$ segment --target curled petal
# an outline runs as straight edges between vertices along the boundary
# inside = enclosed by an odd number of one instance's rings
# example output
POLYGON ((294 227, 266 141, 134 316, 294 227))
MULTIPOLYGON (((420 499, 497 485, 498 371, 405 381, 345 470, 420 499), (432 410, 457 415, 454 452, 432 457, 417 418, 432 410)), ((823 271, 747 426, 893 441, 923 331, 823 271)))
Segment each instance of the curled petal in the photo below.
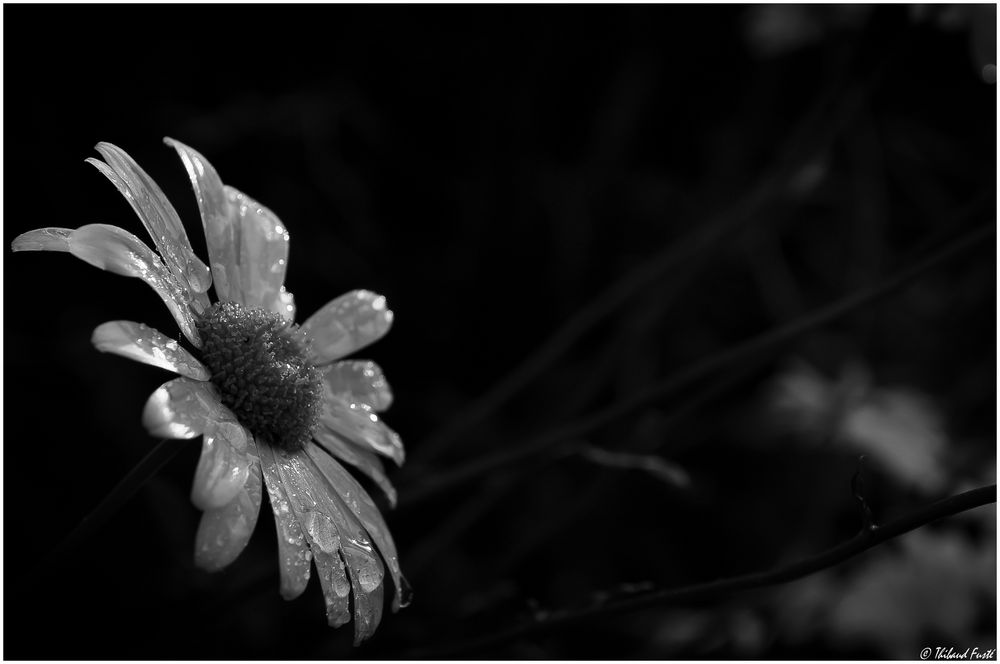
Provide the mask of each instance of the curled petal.
POLYGON ((306 588, 310 575, 312 554, 283 486, 273 449, 266 445, 261 445, 257 448, 260 453, 262 470, 277 528, 280 579, 281 583, 280 590, 282 597, 289 600, 299 596, 306 588))
POLYGON ((248 439, 246 432, 242 427, 223 426, 211 426, 204 434, 201 456, 197 466, 192 487, 191 499, 195 506, 202 510, 216 509, 225 506, 237 496, 247 481, 252 461, 247 453, 248 439))
POLYGON ((73 229, 52 227, 33 230, 19 235, 12 243, 12 251, 58 251, 69 252, 69 247, 68 241, 73 229))
POLYGON ((386 475, 382 462, 374 453, 367 449, 362 448, 344 439, 337 434, 321 427, 314 434, 316 441, 332 455, 357 468, 370 477, 376 483, 386 496, 391 506, 395 507, 397 499, 396 491, 386 475))
POLYGON ((390 387, 380 367, 374 361, 339 361, 324 367, 324 379, 331 392, 345 401, 366 404, 378 412, 388 409, 393 399, 390 387))
POLYGON ((121 275, 140 278, 153 288, 165 303, 187 338, 200 348, 200 338, 196 328, 188 294, 181 287, 157 255, 135 236, 117 227, 103 224, 90 224, 77 229, 71 233, 68 239, 69 251, 79 258, 95 266, 121 275))
POLYGON ((362 348, 382 337, 392 325, 393 313, 387 308, 385 297, 366 290, 355 290, 333 300, 321 308, 302 325, 302 329, 311 340, 310 359, 314 364, 325 364, 362 348))
POLYGON ((127 321, 111 321, 97 327, 92 336, 92 342, 99 351, 117 354, 144 363, 163 368, 199 381, 208 381, 211 376, 210 372, 196 359, 176 341, 143 324, 127 321))
POLYGON ((211 163, 195 150, 171 138, 165 138, 163 142, 177 150, 187 171, 195 193, 205 234, 216 293, 220 300, 242 303, 243 286, 241 281, 239 235, 241 230, 221 180, 211 163))
MULTIPOLYGON (((118 147, 103 141, 95 147, 111 168, 98 167, 128 201, 148 231, 167 266, 180 284, 191 291, 192 300, 203 310, 210 304, 205 293, 211 285, 211 275, 206 265, 195 255, 177 212, 158 186, 130 156, 118 147)), ((95 160, 87 160, 96 166, 100 163, 95 160)))
POLYGON ((389 530, 379 510, 369 495, 361 486, 337 461, 310 442, 306 447, 306 453, 346 507, 363 525, 386 562, 392 576, 395 587, 393 606, 394 611, 406 606, 410 600, 410 587, 401 572, 396 546, 389 530))
MULTIPOLYGON (((219 427, 241 428, 234 415, 222 404, 210 383, 197 381, 186 378, 177 378, 161 385, 148 399, 143 412, 143 423, 151 435, 169 438, 192 438, 219 427)), ((231 436, 231 440, 238 440, 237 436, 231 436)))
POLYGON ((278 314, 290 321, 294 320, 295 308, 293 298, 283 286, 287 264, 289 236, 284 225, 274 213, 237 189, 224 185, 214 168, 200 153, 170 138, 164 141, 176 149, 187 170, 196 194, 208 245, 211 267, 219 298, 249 307, 260 307, 278 314))
POLYGON ((328 404, 321 415, 321 422, 335 432, 362 446, 367 446, 377 452, 394 460, 398 466, 405 461, 405 453, 402 442, 397 433, 387 426, 368 404, 348 402, 329 394, 328 404))
POLYGON ((320 577, 327 609, 328 623, 336 627, 344 624, 350 620, 350 584, 346 568, 339 552, 347 545, 343 533, 337 526, 341 518, 326 493, 326 488, 322 481, 314 475, 301 453, 286 454, 279 450, 275 452, 276 463, 289 503, 309 541, 320 577))
POLYGON ((256 447, 251 439, 250 444, 251 451, 247 480, 234 499, 223 507, 208 510, 202 515, 195 540, 195 565, 209 572, 220 570, 227 566, 238 557, 248 542, 257 522, 262 497, 260 464, 255 454, 256 447))

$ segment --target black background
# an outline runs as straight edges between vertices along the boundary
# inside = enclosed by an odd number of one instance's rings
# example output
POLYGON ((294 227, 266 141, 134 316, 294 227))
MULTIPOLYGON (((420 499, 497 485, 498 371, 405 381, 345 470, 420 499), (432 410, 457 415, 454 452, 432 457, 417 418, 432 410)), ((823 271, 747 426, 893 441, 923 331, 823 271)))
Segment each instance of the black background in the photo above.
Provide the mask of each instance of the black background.
MULTIPOLYGON (((60 254, 4 254, 4 633, 6 658, 405 658, 434 655, 554 609, 592 605, 605 594, 677 586, 768 568, 834 545, 858 529, 849 487, 856 451, 800 446, 759 421, 765 385, 788 358, 802 357, 832 377, 849 358, 862 358, 879 382, 908 385, 934 397, 949 431, 948 485, 928 494, 898 484, 875 463, 867 482, 874 507, 889 518, 995 474, 995 268, 992 238, 874 305, 859 308, 771 350, 754 354, 571 441, 615 451, 655 448, 692 477, 687 489, 638 471, 593 463, 574 451, 500 464, 469 482, 411 501, 447 471, 518 447, 544 431, 599 411, 670 374, 874 282, 994 218, 996 88, 981 80, 983 23, 996 14, 969 12, 953 23, 903 7, 795 9, 805 21, 761 32, 752 8, 739 6, 4 6, 4 11, 4 242, 34 227, 111 223, 142 234, 125 200, 84 160, 101 139, 123 147, 155 179, 177 208, 201 257, 206 255, 186 174, 164 135, 202 151, 227 181, 276 211, 292 234, 287 284, 303 318, 343 291, 365 287, 385 294, 397 317, 389 335, 363 353, 383 366, 397 398, 386 419, 404 437, 411 459, 394 473, 401 505, 387 515, 416 595, 412 607, 386 618, 372 642, 352 650, 350 629, 327 629, 317 581, 293 603, 279 598, 273 522, 266 504, 248 550, 224 572, 211 576, 193 568, 192 551, 198 512, 187 500, 198 449, 191 443, 94 537, 57 561, 43 558, 154 444, 139 423, 144 400, 169 374, 93 350, 89 335, 102 321, 136 319, 176 336, 175 323, 149 288, 60 254), (662 265, 669 247, 683 248, 661 274, 598 316, 532 379, 443 448, 433 442, 455 419, 542 348, 562 325, 642 264, 662 265)), ((823 657, 916 656, 918 647, 965 636, 931 626, 898 650, 817 630, 788 639, 776 596, 764 591, 685 612, 659 608, 457 654, 498 658, 823 657), (759 619, 764 638, 740 639, 743 609, 759 619)), ((961 627, 995 640, 995 606, 986 601, 961 627)))

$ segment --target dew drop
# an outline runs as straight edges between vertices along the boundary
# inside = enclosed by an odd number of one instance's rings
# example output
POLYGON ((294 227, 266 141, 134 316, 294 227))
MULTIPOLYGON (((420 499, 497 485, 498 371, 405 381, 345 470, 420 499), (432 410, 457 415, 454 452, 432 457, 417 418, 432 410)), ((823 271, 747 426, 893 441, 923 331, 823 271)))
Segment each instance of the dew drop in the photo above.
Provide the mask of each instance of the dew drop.
POLYGON ((400 575, 399 578, 399 608, 405 608, 411 604, 413 596, 413 590, 409 583, 404 576, 400 575))
POLYGON ((358 572, 357 576, 358 582, 364 592, 369 593, 378 588, 382 581, 382 575, 374 567, 362 567, 358 572))
POLYGON ((343 574, 334 575, 333 582, 333 590, 338 597, 346 597, 350 592, 350 585, 343 574))
POLYGON ((309 535, 311 540, 325 553, 333 553, 339 548, 339 536, 333 523, 327 516, 321 513, 309 511, 304 516, 304 523, 306 530, 309 535))

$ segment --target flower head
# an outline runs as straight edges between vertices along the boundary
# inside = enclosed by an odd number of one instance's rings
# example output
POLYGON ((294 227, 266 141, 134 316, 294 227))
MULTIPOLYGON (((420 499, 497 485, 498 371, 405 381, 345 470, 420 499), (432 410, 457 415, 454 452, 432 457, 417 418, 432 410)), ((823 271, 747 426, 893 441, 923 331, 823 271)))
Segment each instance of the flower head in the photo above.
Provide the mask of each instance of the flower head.
POLYGON ((195 150, 168 138, 184 162, 197 198, 208 247, 209 266, 196 257, 177 213, 153 180, 124 151, 106 142, 96 146, 104 161, 86 160, 103 173, 130 203, 154 241, 156 252, 125 229, 95 223, 75 229, 44 228, 24 233, 13 241, 12 250, 66 251, 99 268, 144 280, 164 301, 193 350, 151 328, 128 320, 100 324, 91 338, 96 348, 172 371, 180 376, 163 384, 147 401, 142 420, 152 435, 177 439, 204 437, 190 497, 203 513, 196 536, 195 563, 209 572, 226 567, 244 550, 256 524, 263 493, 267 491, 277 526, 282 597, 291 599, 304 592, 314 562, 326 602, 328 622, 335 627, 349 622, 354 612, 356 645, 373 634, 381 619, 386 566, 394 586, 393 611, 407 604, 409 592, 391 535, 374 501, 339 462, 351 464, 374 480, 394 506, 396 497, 378 454, 402 463, 405 455, 400 438, 379 417, 393 399, 381 369, 372 361, 340 359, 381 338, 389 328, 393 317, 382 296, 363 290, 352 291, 329 302, 299 326, 294 323, 295 300, 283 287, 290 235, 275 214, 238 190, 223 184, 212 165, 195 150), (213 283, 217 300, 213 304, 207 293, 213 283))

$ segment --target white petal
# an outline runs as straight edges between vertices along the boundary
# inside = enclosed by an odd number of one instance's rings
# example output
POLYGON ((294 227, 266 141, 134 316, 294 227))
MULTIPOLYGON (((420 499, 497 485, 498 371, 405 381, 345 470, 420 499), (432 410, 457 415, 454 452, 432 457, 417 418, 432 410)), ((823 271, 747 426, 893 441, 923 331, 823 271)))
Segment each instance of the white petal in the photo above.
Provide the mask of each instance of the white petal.
POLYGON ((200 521, 195 542, 195 563, 199 568, 209 571, 216 571, 225 567, 238 557, 248 542, 255 528, 262 498, 260 465, 255 455, 256 447, 251 439, 251 463, 246 482, 235 498, 223 507, 206 511, 200 521))
POLYGON ((284 489, 273 451, 268 445, 258 445, 264 479, 268 492, 277 527, 279 567, 281 583, 281 595, 287 600, 295 598, 305 590, 310 576, 312 554, 284 489))
POLYGON ((200 347, 200 339, 195 326, 191 305, 190 294, 182 288, 157 255, 135 236, 117 227, 101 224, 92 224, 78 228, 70 234, 68 241, 69 249, 72 254, 96 267, 127 276, 140 278, 153 288, 165 303, 185 335, 195 346, 200 347))
POLYGON ((360 445, 369 447, 373 450, 394 460, 397 465, 402 465, 405 459, 405 453, 402 442, 397 433, 387 426, 368 404, 347 402, 335 396, 328 394, 328 402, 321 415, 321 422, 335 432, 360 445))
POLYGON ((248 307, 259 307, 276 313, 290 321, 294 319, 295 308, 292 297, 283 287, 288 255, 289 235, 281 221, 273 212, 233 187, 224 186, 237 229, 236 234, 237 249, 235 271, 239 273, 240 303, 248 307))
POLYGON ((207 244, 216 293, 220 300, 243 303, 243 289, 239 267, 240 245, 238 238, 241 230, 221 180, 213 166, 197 151, 171 138, 165 138, 164 142, 177 151, 188 173, 198 204, 207 244))
POLYGON ((355 646, 374 634, 382 616, 384 569, 363 525, 343 501, 329 482, 314 478, 324 478, 323 472, 312 461, 312 456, 307 453, 303 459, 308 462, 313 482, 320 482, 321 486, 312 488, 319 497, 326 512, 332 519, 340 538, 341 549, 351 574, 351 581, 354 592, 355 624, 355 646))
POLYGON ((321 427, 314 434, 316 441, 334 456, 354 466, 370 477, 384 492, 391 506, 395 507, 397 499, 396 491, 388 479, 381 461, 374 453, 367 449, 363 449, 344 439, 338 435, 321 427))
POLYGON ((191 499, 195 506, 202 510, 208 510, 220 508, 226 505, 238 495, 247 481, 252 460, 247 452, 248 437, 242 426, 233 427, 223 424, 209 428, 204 434, 201 456, 197 466, 192 487, 191 499))
POLYGON ((72 229, 52 227, 33 230, 19 235, 12 243, 12 251, 16 252, 23 251, 58 251, 69 252, 68 238, 73 233, 72 229))
POLYGON ((327 609, 328 623, 332 626, 341 626, 350 620, 350 585, 345 567, 338 554, 347 543, 336 524, 342 519, 328 496, 325 483, 315 476, 306 462, 306 457, 301 453, 286 454, 280 450, 275 450, 276 463, 289 503, 310 543, 323 589, 327 609))
POLYGON ((328 624, 333 627, 338 627, 350 621, 351 615, 349 601, 351 590, 351 585, 347 572, 347 568, 339 552, 327 553, 314 546, 313 554, 326 606, 328 624))
POLYGON ((369 495, 361 486, 337 461, 310 442, 305 449, 310 458, 335 491, 345 506, 358 518, 384 558, 392 576, 395 587, 393 606, 394 611, 407 605, 410 600, 410 591, 408 583, 402 575, 396 546, 389 530, 379 510, 369 495))
POLYGON ((368 290, 356 290, 336 298, 321 308, 302 325, 302 330, 311 338, 310 360, 315 364, 325 364, 362 348, 382 337, 392 325, 393 313, 387 308, 385 298, 368 290))
POLYGON ((188 378, 178 378, 165 383, 150 396, 145 406, 143 414, 143 423, 152 436, 171 438, 192 438, 223 424, 232 427, 241 427, 235 417, 220 401, 214 389, 210 383, 196 381, 188 378))
POLYGON ((366 404, 376 411, 383 411, 389 408, 393 399, 391 389, 381 369, 375 362, 368 360, 346 361, 335 362, 323 368, 325 381, 333 394, 349 402, 357 402, 366 404))
MULTIPOLYGON (((183 286, 191 291, 192 300, 204 309, 210 304, 205 293, 211 285, 211 275, 207 267, 194 253, 184 228, 175 209, 157 185, 129 155, 115 145, 102 142, 95 149, 104 157, 115 177, 106 168, 99 168, 115 185, 119 191, 128 201, 146 228, 171 272, 183 286)), ((96 160, 90 160, 96 166, 96 160)))
POLYGON ((143 324, 127 321, 111 321, 98 326, 93 333, 91 341, 98 350, 117 354, 144 363, 163 368, 199 381, 208 381, 211 376, 210 372, 196 359, 176 341, 143 324))
POLYGON ((374 634, 381 620, 384 598, 384 569, 378 557, 355 547, 345 546, 343 550, 351 573, 351 582, 354 593, 355 632, 354 645, 356 646, 374 634))

